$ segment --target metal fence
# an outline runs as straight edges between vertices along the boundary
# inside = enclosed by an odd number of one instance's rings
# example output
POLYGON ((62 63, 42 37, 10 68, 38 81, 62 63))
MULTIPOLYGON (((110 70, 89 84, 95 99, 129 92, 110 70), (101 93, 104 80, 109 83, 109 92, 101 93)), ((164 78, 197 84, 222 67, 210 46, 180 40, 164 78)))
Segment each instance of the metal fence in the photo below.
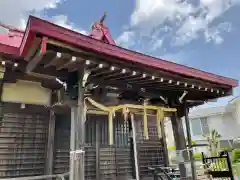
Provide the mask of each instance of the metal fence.
POLYGON ((222 151, 219 156, 211 157, 205 156, 203 152, 202 155, 202 161, 204 165, 204 166, 207 170, 209 175, 210 174, 213 178, 224 179, 224 180, 229 179, 234 180, 233 170, 232 168, 231 161, 229 155, 227 151, 222 151))

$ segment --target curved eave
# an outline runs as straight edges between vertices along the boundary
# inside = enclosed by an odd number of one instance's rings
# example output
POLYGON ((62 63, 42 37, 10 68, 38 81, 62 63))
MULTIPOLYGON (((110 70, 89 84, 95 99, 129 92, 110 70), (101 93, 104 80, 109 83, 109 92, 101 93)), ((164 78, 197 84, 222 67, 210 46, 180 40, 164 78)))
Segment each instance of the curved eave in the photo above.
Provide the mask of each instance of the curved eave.
POLYGON ((219 84, 226 85, 231 87, 235 87, 238 85, 238 81, 230 78, 220 76, 195 69, 160 59, 149 56, 136 52, 108 44, 102 43, 102 42, 76 32, 69 30, 46 21, 37 18, 32 16, 30 16, 26 32, 24 37, 22 46, 20 51, 24 54, 27 50, 27 45, 32 44, 26 42, 30 41, 31 42, 33 38, 32 33, 34 33, 53 38, 58 40, 75 46, 81 48, 109 56, 120 59, 124 62, 129 63, 139 64, 145 67, 153 68, 157 70, 167 71, 168 72, 178 74, 184 76, 195 78, 219 84))
MULTIPOLYGON (((210 83, 218 84, 220 86, 226 86, 229 88, 233 88, 238 85, 238 81, 233 79, 224 77, 209 73, 199 70, 174 63, 142 54, 116 46, 108 44, 102 43, 102 42, 92 38, 70 30, 64 28, 43 20, 30 16, 25 33, 24 34, 21 45, 19 48, 6 45, 0 43, 0 53, 6 54, 10 54, 15 56, 22 57, 26 60, 28 59, 27 55, 34 47, 36 36, 45 37, 45 41, 48 38, 54 39, 65 43, 80 49, 90 52, 92 52, 119 60, 123 63, 136 65, 140 67, 145 68, 151 69, 155 71, 160 71, 175 74, 184 77, 201 80, 210 83)), ((47 42, 47 41, 41 44, 42 49, 47 42)), ((46 50, 46 44, 45 46, 45 52, 46 50)))
POLYGON ((143 67, 138 64, 127 63, 115 58, 110 58, 106 56, 102 56, 98 53, 92 53, 83 49, 74 47, 69 45, 44 36, 45 37, 38 37, 39 41, 34 40, 38 45, 34 53, 30 51, 30 54, 34 54, 27 63, 26 72, 33 73, 36 75, 41 75, 43 78, 55 80, 57 78, 64 80, 68 77, 68 75, 83 68, 84 63, 87 71, 91 72, 88 79, 88 82, 103 87, 112 87, 116 88, 120 91, 127 91, 138 92, 141 96, 150 98, 169 97, 178 97, 182 96, 183 92, 187 91, 188 100, 192 100, 194 105, 197 103, 202 103, 205 101, 226 96, 232 94, 232 87, 215 83, 211 83, 207 81, 198 80, 194 78, 189 78, 172 73, 167 73, 156 69, 143 67), (144 73, 147 76, 143 76, 144 73))

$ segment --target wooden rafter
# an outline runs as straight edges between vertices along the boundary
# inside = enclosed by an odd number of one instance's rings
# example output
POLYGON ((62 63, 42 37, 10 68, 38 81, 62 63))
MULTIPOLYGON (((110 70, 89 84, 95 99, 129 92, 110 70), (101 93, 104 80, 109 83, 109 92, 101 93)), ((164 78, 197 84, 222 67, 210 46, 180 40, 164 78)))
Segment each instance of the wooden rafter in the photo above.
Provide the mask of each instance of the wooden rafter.
MULTIPOLYGON (((140 72, 142 71, 138 70, 140 69, 132 70, 126 66, 126 68, 120 66, 112 65, 108 63, 101 61, 97 62, 92 60, 88 60, 85 59, 80 56, 71 56, 68 54, 57 52, 56 51, 54 56, 50 59, 44 58, 45 59, 41 62, 42 66, 37 68, 35 72, 49 75, 54 74, 62 74, 60 73, 54 73, 62 71, 71 72, 76 71, 83 66, 83 62, 85 62, 86 69, 91 72, 90 78, 95 79, 101 79, 108 82, 112 81, 116 81, 119 83, 123 83, 131 85, 135 85, 136 84, 142 88, 147 88, 151 89, 152 88, 166 90, 181 91, 185 90, 192 91, 198 91, 202 92, 209 91, 212 93, 215 93, 224 95, 223 91, 227 87, 221 87, 216 89, 217 85, 209 83, 204 84, 199 81, 193 79, 193 80, 185 78, 180 79, 180 76, 178 79, 172 78, 169 76, 160 76, 156 73, 153 72, 153 74, 140 72), (88 61, 91 63, 86 64, 88 61)), ((42 56, 36 56, 37 60, 41 60, 42 56)), ((48 54, 49 50, 44 53, 48 54)), ((32 61, 36 62, 34 58, 32 61)), ((27 65, 30 66, 31 62, 27 65)), ((36 65, 40 61, 37 61, 36 65)))
POLYGON ((46 46, 48 45, 46 43, 48 39, 47 37, 43 37, 41 40, 41 42, 39 50, 32 60, 27 64, 26 71, 28 73, 32 72, 36 67, 38 64, 42 59, 42 58, 46 52, 47 48, 46 46))
POLYGON ((208 82, 204 82, 200 80, 187 77, 182 77, 178 75, 160 71, 150 70, 145 67, 141 67, 135 64, 131 64, 121 63, 121 61, 110 57, 105 57, 101 54, 98 56, 92 52, 76 48, 51 39, 47 39, 41 41, 41 47, 39 51, 28 64, 26 70, 34 72, 33 76, 41 77, 44 79, 50 79, 54 80, 57 78, 61 78, 67 80, 69 73, 80 70, 84 65, 86 69, 91 72, 88 82, 97 85, 113 86, 114 84, 121 89, 124 89, 139 92, 146 95, 147 93, 157 94, 158 98, 162 94, 166 95, 165 92, 169 95, 170 92, 174 93, 174 96, 182 94, 185 90, 189 92, 188 97, 194 97, 194 95, 200 94, 202 98, 211 98, 209 99, 220 97, 230 93, 229 89, 231 88, 224 85, 220 85, 208 82))

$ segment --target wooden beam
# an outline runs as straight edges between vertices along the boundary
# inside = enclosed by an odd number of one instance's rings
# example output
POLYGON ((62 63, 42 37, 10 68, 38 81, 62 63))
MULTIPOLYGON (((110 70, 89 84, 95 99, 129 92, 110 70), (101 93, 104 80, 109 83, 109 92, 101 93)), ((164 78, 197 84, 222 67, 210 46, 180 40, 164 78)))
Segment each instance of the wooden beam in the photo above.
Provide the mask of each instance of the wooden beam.
POLYGON ((56 76, 46 75, 48 74, 43 74, 32 72, 31 72, 28 74, 34 77, 45 79, 51 80, 55 80, 56 78, 56 76))
POLYGON ((75 160, 76 144, 76 127, 77 111, 77 106, 75 107, 71 107, 71 121, 70 142, 70 151, 69 168, 69 180, 75 180, 75 160))
POLYGON ((163 92, 154 90, 156 89, 150 88, 145 90, 140 86, 133 84, 135 85, 129 85, 126 83, 120 81, 108 80, 108 81, 98 78, 91 78, 91 75, 89 81, 97 85, 117 87, 118 88, 122 91, 134 91, 139 93, 139 95, 143 95, 144 96, 154 98, 158 98, 162 95, 165 94, 163 92))
POLYGON ((0 79, 3 79, 4 77, 5 72, 6 68, 2 66, 0 66, 0 79))
MULTIPOLYGON (((96 59, 98 63, 100 58, 101 59, 104 61, 102 61, 103 63, 107 61, 110 63, 117 64, 119 68, 124 68, 128 67, 132 69, 133 71, 134 69, 137 71, 144 72, 144 70, 147 74, 151 74, 153 73, 152 71, 154 70, 145 67, 143 66, 136 65, 123 63, 120 59, 109 57, 108 57, 103 54, 96 53, 84 50, 84 49, 77 48, 71 45, 64 43, 51 39, 50 40, 49 38, 48 43, 54 46, 59 47, 66 50, 70 51, 73 53, 80 53, 85 55, 90 56, 94 59, 96 59)), ((219 85, 212 82, 206 81, 204 81, 200 79, 190 78, 164 71, 155 71, 156 75, 157 76, 166 78, 167 80, 171 79, 175 81, 187 82, 190 84, 196 84, 203 87, 207 86, 208 87, 219 88, 219 85)), ((222 88, 230 88, 224 85, 221 85, 222 88)))
POLYGON ((99 121, 96 121, 95 125, 96 127, 96 145, 95 143, 96 151, 96 180, 100 180, 101 179, 100 164, 100 142, 101 132, 100 125, 99 121))
POLYGON ((56 119, 55 114, 53 110, 50 110, 49 124, 48 131, 48 137, 47 150, 45 166, 46 170, 45 168, 45 174, 48 175, 52 175, 53 173, 53 157, 54 159, 53 155, 54 147, 55 131, 55 121, 56 119))
POLYGON ((75 107, 71 107, 71 126, 70 147, 71 148, 70 155, 70 180, 76 180, 74 179, 80 180, 84 180, 85 178, 85 162, 84 164, 85 154, 84 152, 85 148, 85 128, 84 97, 84 87, 82 87, 82 81, 84 74, 84 68, 79 72, 79 76, 78 87, 79 85, 78 93, 78 97, 77 104, 75 107))
POLYGON ((68 49, 71 51, 80 53, 89 54, 87 52, 78 48, 76 48, 65 43, 60 42, 52 39, 48 39, 47 43, 58 47, 60 46, 60 47, 68 49))
POLYGON ((41 43, 40 48, 38 52, 34 57, 27 65, 25 72, 28 73, 32 72, 36 67, 42 59, 42 58, 46 52, 46 43, 48 39, 47 37, 43 37, 41 40, 41 43))
POLYGON ((183 156, 183 158, 184 162, 180 162, 179 161, 179 165, 180 173, 181 177, 186 177, 186 169, 184 163, 186 161, 188 160, 187 150, 185 137, 182 123, 181 116, 180 118, 179 113, 175 112, 174 114, 173 112, 171 119, 173 132, 174 138, 176 149, 176 151, 180 152, 183 156))
MULTIPOLYGON (((136 126, 136 122, 135 122, 134 118, 131 117, 132 133, 133 138, 133 142, 134 158, 134 164, 135 168, 134 168, 135 170, 136 180, 140 180, 140 176, 139 172, 140 174, 139 165, 139 158, 137 146, 137 142, 136 138, 137 134, 136 130, 137 130, 136 126)), ((131 114, 130 116, 132 116, 131 114)))
POLYGON ((41 66, 38 66, 34 71, 35 74, 39 74, 37 75, 40 76, 40 74, 44 77, 48 79, 48 78, 51 79, 56 79, 56 77, 61 78, 67 79, 66 78, 68 77, 68 73, 67 70, 62 70, 56 71, 55 67, 51 67, 45 68, 41 66))
POLYGON ((64 63, 69 59, 71 58, 71 55, 65 53, 57 52, 56 52, 55 56, 44 65, 44 68, 47 68, 51 66, 56 66, 60 64, 64 63))
MULTIPOLYGON (((147 69, 144 67, 139 67, 131 64, 127 64, 127 67, 130 67, 130 70, 136 70, 136 72, 140 71, 141 72, 145 72, 150 75, 150 76, 155 74, 156 76, 155 81, 154 81, 152 82, 148 81, 142 82, 146 86, 146 82, 149 86, 155 85, 154 84, 156 80, 157 81, 163 82, 161 80, 162 76, 164 79, 166 87, 167 86, 174 86, 176 82, 177 83, 180 83, 179 87, 183 86, 182 87, 182 89, 187 89, 185 88, 191 89, 190 85, 191 86, 194 85, 196 90, 198 89, 200 91, 204 91, 204 88, 212 89, 211 88, 215 89, 223 88, 227 90, 230 87, 222 86, 220 88, 218 84, 216 84, 212 83, 203 81, 202 80, 189 78, 165 72, 150 72, 153 70, 147 69), (184 85, 187 81, 188 85, 186 88, 184 85), (172 81, 172 85, 171 83, 167 83, 168 81, 172 81)), ((92 61, 99 63, 107 63, 109 67, 110 66, 114 64, 120 68, 120 69, 125 68, 126 68, 126 64, 121 63, 118 59, 111 59, 111 57, 106 57, 102 55, 90 52, 88 52, 75 47, 62 43, 60 43, 54 40, 50 40, 49 43, 50 44, 54 46, 53 50, 54 49, 58 46, 62 51, 74 54, 75 54, 75 56, 81 55, 79 56, 89 59, 92 61)), ((117 74, 117 79, 124 79, 122 75, 121 74, 117 74)), ((97 74, 101 73, 106 74, 106 71, 102 72, 96 71, 97 74)), ((74 71, 78 69, 77 67, 73 69, 69 71, 74 71)), ((127 81, 131 81, 134 80, 129 77, 131 79, 127 79, 127 81)), ((113 76, 113 73, 110 73, 110 76, 113 76)), ((116 80, 116 76, 112 78, 116 80)), ((105 76, 106 79, 109 74, 105 76)), ((175 89, 180 89, 176 87, 175 87, 175 89)), ((136 81, 139 83, 139 80, 136 81)), ((158 85, 163 84, 163 83, 161 83, 158 85)), ((95 76, 94 74, 93 72, 93 76, 95 76)))
POLYGON ((79 72, 78 91, 77 110, 77 118, 75 119, 76 123, 75 133, 76 135, 76 149, 75 153, 76 157, 75 162, 75 179, 80 180, 85 180, 85 152, 84 154, 85 146, 85 126, 84 103, 84 93, 85 89, 82 85, 83 78, 85 71, 84 66, 79 72))
POLYGON ((0 122, 2 122, 2 121, 4 117, 3 118, 4 114, 4 103, 2 99, 3 99, 3 90, 4 82, 5 72, 5 68, 0 67, 0 122))
POLYGON ((84 59, 80 57, 71 56, 68 60, 62 63, 60 63, 56 66, 57 68, 57 70, 68 69, 70 65, 71 66, 78 66, 76 64, 80 62, 81 64, 83 60, 84 62, 84 59))
POLYGON ((38 48, 41 44, 41 38, 35 38, 33 42, 32 46, 27 54, 24 58, 25 60, 29 62, 36 52, 38 48))
POLYGON ((114 74, 119 74, 121 71, 122 70, 117 67, 113 66, 110 66, 112 67, 105 69, 104 67, 102 71, 98 72, 91 73, 91 76, 95 77, 108 75, 109 73, 114 74))
POLYGON ((164 124, 165 119, 161 120, 160 123, 161 130, 162 140, 164 145, 163 149, 164 147, 164 151, 165 165, 167 167, 169 167, 169 156, 167 146, 167 139, 165 129, 165 122, 164 124))
POLYGON ((24 75, 24 73, 20 71, 12 71, 11 69, 7 68, 5 69, 7 70, 4 75, 5 76, 4 79, 5 83, 14 83, 18 80, 16 79, 21 79, 24 75))

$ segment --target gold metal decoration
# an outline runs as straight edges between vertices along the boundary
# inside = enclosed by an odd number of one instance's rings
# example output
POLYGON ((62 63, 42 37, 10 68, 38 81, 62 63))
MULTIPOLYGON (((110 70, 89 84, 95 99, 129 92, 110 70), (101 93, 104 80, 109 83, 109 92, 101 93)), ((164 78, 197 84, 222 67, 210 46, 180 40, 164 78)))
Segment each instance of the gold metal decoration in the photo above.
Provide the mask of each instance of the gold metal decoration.
MULTIPOLYGON (((132 119, 134 115, 134 110, 143 110, 144 131, 144 135, 146 139, 149 139, 148 134, 148 118, 147 120, 148 110, 150 110, 156 112, 156 125, 157 129, 158 137, 161 138, 161 132, 160 121, 164 119, 164 113, 167 112, 176 112, 176 108, 168 108, 155 106, 149 105, 145 101, 143 105, 123 104, 124 105, 110 106, 105 106, 95 101, 89 97, 85 97, 85 111, 88 112, 90 111, 93 112, 93 110, 88 110, 87 103, 88 102, 93 106, 103 112, 102 114, 108 113, 108 129, 109 141, 109 145, 113 145, 113 131, 114 133, 113 124, 113 118, 116 111, 122 111, 123 116, 126 121, 129 114, 129 112, 132 119)), ((100 115, 99 111, 95 111, 99 113, 100 115)))

